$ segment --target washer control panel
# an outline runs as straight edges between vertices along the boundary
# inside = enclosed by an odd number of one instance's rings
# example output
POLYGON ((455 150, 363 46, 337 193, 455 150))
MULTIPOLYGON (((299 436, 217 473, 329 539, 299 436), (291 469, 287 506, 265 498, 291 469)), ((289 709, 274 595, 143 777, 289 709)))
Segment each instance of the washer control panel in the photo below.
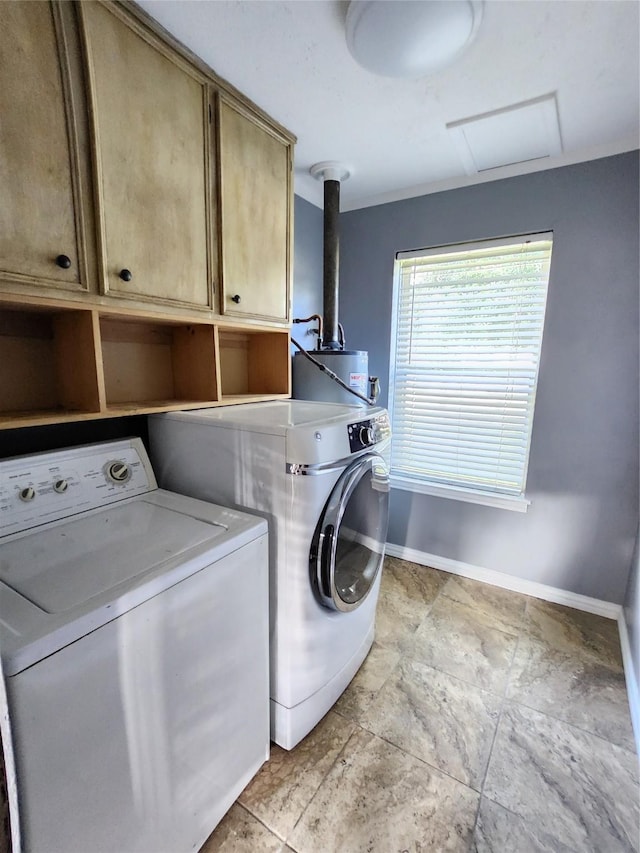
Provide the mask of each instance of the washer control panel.
POLYGON ((139 437, 120 441, 91 445, 29 456, 0 460, 0 537, 32 528, 40 524, 61 519, 156 489, 157 484, 145 449, 139 437))
POLYGON ((348 425, 348 435, 351 454, 374 446, 392 436, 388 412, 385 410, 371 418, 358 421, 348 425))

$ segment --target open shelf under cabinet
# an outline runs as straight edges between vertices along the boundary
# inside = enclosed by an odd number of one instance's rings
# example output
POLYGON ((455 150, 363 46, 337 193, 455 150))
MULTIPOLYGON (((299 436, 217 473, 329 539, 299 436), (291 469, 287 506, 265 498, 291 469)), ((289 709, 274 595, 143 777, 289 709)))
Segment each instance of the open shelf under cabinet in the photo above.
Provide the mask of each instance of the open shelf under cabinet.
POLYGON ((290 396, 289 334, 287 329, 222 325, 149 315, 119 313, 99 307, 83 308, 76 305, 9 302, 2 299, 0 303, 0 429, 261 401, 290 396))

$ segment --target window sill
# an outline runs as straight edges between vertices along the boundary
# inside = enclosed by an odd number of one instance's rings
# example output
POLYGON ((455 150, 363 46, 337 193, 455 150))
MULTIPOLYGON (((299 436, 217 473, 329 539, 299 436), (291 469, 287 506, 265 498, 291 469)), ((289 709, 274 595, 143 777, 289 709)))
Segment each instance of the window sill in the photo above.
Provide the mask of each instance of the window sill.
POLYGON ((520 512, 527 512, 530 501, 523 496, 516 496, 492 494, 470 489, 454 486, 437 485, 424 481, 416 480, 398 475, 392 472, 390 478, 390 484, 392 488, 450 499, 520 512))

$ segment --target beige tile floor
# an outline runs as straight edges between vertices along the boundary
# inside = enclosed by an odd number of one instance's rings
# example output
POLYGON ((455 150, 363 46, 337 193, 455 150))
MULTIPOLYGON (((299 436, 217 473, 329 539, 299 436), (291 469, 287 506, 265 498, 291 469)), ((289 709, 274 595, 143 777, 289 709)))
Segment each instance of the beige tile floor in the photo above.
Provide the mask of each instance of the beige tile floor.
POLYGON ((564 853, 637 851, 640 819, 638 772, 616 622, 395 559, 386 557, 376 627, 376 642, 359 673, 334 708, 291 753, 272 745, 271 758, 238 799, 200 853, 278 851, 304 853, 423 853, 427 851, 467 851, 505 853, 564 853))

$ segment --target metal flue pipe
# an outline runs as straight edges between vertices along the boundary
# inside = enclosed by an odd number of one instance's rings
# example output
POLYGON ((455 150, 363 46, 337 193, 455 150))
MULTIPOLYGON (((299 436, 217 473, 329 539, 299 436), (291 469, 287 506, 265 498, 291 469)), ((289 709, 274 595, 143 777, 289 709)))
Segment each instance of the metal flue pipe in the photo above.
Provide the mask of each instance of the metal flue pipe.
POLYGON ((324 233, 323 256, 323 329, 322 348, 327 349, 339 349, 338 330, 339 267, 339 233, 338 228, 340 185, 340 181, 324 178, 324 233))
POLYGON ((338 307, 339 289, 339 228, 340 182, 348 178, 350 173, 342 164, 329 161, 316 164, 309 170, 313 176, 324 181, 324 233, 323 256, 323 323, 322 348, 328 350, 340 350, 342 347, 339 334, 338 307))

